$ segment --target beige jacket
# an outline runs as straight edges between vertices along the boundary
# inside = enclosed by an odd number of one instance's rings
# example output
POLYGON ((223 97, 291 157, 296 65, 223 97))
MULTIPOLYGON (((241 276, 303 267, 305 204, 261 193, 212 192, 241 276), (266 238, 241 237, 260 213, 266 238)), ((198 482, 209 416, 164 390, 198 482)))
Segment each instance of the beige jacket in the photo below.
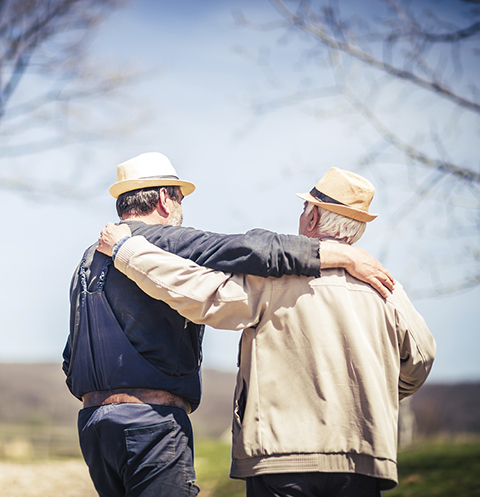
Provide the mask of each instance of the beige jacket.
POLYGON ((239 479, 265 473, 300 472, 356 472, 380 478, 383 489, 394 488, 396 481, 398 399, 413 394, 427 378, 434 358, 435 342, 423 319, 414 308, 400 284, 386 301, 369 286, 357 280, 341 269, 322 270, 322 278, 287 276, 278 279, 226 274, 202 267, 156 248, 141 237, 133 237, 122 245, 115 259, 115 265, 152 297, 163 300, 188 319, 217 328, 243 331, 235 397, 231 476, 239 479))

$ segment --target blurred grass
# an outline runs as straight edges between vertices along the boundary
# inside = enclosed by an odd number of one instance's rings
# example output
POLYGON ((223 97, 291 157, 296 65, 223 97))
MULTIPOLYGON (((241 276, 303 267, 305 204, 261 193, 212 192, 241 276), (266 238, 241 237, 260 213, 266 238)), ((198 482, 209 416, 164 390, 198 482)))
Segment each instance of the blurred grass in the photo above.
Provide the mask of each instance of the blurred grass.
MULTIPOLYGON (((385 497, 480 497, 480 438, 470 437, 464 439, 429 441, 399 452, 399 472, 400 484, 398 489, 392 492, 383 493, 385 497)), ((63 460, 73 457, 80 461, 80 454, 75 427, 52 426, 32 423, 31 425, 0 424, 0 460, 16 462, 22 466, 27 461, 39 463, 46 460, 63 460)), ((202 497, 244 497, 245 493, 243 481, 229 479, 228 474, 230 462, 230 444, 214 439, 196 439, 195 443, 196 449, 195 466, 202 497)))
POLYGON ((385 495, 395 497, 451 497, 455 496, 468 497, 480 497, 480 440, 474 437, 470 440, 460 441, 445 441, 429 442, 424 445, 403 451, 399 455, 399 488, 385 495))
POLYGON ((0 458, 8 460, 39 460, 58 457, 81 457, 78 441, 78 436, 76 431, 76 427, 37 423, 23 424, 0 424, 0 458))
POLYGON ((226 443, 215 440, 195 440, 195 467, 197 478, 197 483, 201 490, 200 496, 205 497, 245 497, 245 481, 229 479, 228 474, 230 463, 230 443, 226 443))
MULTIPOLYGON (((394 491, 384 493, 384 497, 452 497, 456 496, 467 497, 480 497, 480 440, 473 438, 471 440, 427 442, 399 453, 399 473, 400 483, 399 488, 394 491)), ((245 495, 244 482, 228 479, 228 473, 230 458, 230 444, 209 440, 196 440, 196 462, 197 482, 201 489, 201 496, 206 497, 241 497, 245 495)))

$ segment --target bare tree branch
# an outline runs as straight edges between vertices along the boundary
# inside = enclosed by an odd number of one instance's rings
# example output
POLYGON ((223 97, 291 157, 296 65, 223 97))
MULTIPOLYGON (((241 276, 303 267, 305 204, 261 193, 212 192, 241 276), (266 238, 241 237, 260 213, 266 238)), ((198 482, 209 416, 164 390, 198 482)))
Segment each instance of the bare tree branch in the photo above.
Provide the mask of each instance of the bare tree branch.
MULTIPOLYGON (((111 10, 121 5, 124 0, 1 0, 0 5, 0 188, 15 191, 25 191, 38 190, 45 197, 47 190, 58 195, 71 189, 67 181, 61 186, 51 178, 45 178, 44 185, 51 181, 53 187, 43 186, 35 179, 35 169, 40 160, 26 162, 31 171, 32 184, 29 186, 29 176, 25 171, 19 180, 17 162, 12 160, 35 154, 40 158, 44 152, 77 144, 98 143, 124 132, 127 122, 119 119, 115 127, 98 113, 93 119, 87 118, 96 107, 103 106, 103 115, 109 115, 121 88, 139 78, 137 74, 108 70, 105 64, 93 66, 87 56, 87 49, 93 31, 111 10)), ((130 115, 130 126, 139 116, 130 115)), ((88 188, 93 192, 91 183, 88 188)))
POLYGON ((425 9, 426 3, 406 2, 399 0, 378 0, 375 13, 359 8, 357 2, 348 2, 348 15, 342 14, 340 0, 269 0, 280 15, 280 20, 258 25, 238 16, 243 25, 254 29, 280 31, 282 39, 303 43, 302 66, 314 84, 308 86, 294 82, 293 71, 286 71, 274 56, 275 69, 267 57, 256 61, 273 88, 273 96, 256 101, 253 107, 257 115, 294 106, 321 119, 348 118, 352 129, 358 128, 358 117, 368 124, 364 153, 355 161, 359 168, 369 168, 382 183, 383 198, 390 200, 389 190, 402 188, 402 194, 409 192, 408 199, 394 210, 382 244, 381 254, 384 258, 403 236, 402 232, 416 226, 421 237, 428 233, 439 238, 443 248, 434 256, 416 257, 411 253, 413 285, 417 295, 428 296, 463 291, 480 284, 480 251, 471 249, 480 243, 480 164, 477 155, 471 153, 472 146, 480 137, 480 82, 478 59, 480 52, 480 9, 470 7, 460 0, 444 3, 454 15, 442 19, 441 8, 430 12, 425 9), (466 267, 469 271, 455 272, 444 258, 448 251, 455 254, 455 267, 466 267), (457 11, 459 6, 464 7, 462 18, 457 11), (400 167, 405 175, 399 178, 400 167))
POLYGON ((470 100, 437 82, 424 79, 409 71, 397 68, 393 65, 379 59, 361 49, 360 48, 345 41, 338 40, 328 35, 320 21, 317 19, 317 24, 312 23, 310 18, 305 17, 301 14, 297 14, 288 9, 283 1, 279 0, 271 0, 271 2, 283 16, 287 18, 292 25, 311 35, 332 49, 340 50, 365 63, 372 67, 383 71, 394 77, 408 81, 424 89, 435 92, 440 95, 448 99, 457 105, 476 112, 480 112, 480 103, 470 100))
POLYGON ((449 173, 456 176, 465 181, 472 181, 480 183, 480 173, 469 169, 460 167, 454 163, 429 157, 401 139, 387 128, 375 115, 368 106, 365 105, 346 87, 343 92, 345 96, 352 104, 370 123, 384 139, 393 145, 411 159, 425 166, 449 173))

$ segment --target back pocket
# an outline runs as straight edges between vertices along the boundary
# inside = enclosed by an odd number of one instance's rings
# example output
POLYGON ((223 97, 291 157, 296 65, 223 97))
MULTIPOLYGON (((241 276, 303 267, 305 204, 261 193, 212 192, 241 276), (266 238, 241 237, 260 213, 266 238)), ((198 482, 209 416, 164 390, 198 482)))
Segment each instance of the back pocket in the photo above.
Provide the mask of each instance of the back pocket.
POLYGON ((162 467, 168 465, 175 457, 175 431, 176 423, 171 420, 154 425, 138 428, 128 428, 124 430, 128 457, 128 465, 140 468, 147 466, 153 466, 162 467))

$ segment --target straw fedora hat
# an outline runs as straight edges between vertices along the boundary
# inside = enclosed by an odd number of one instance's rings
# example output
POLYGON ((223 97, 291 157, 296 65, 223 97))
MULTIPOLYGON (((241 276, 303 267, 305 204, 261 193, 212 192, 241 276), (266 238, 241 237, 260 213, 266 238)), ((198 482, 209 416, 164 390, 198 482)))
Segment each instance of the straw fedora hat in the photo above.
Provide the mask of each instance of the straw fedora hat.
POLYGON ((372 214, 368 212, 369 207, 375 191, 374 186, 366 179, 354 173, 334 167, 332 167, 309 193, 295 194, 299 197, 311 203, 319 206, 327 210, 361 222, 369 222, 376 218, 378 214, 372 214))
POLYGON ((126 192, 138 189, 150 187, 173 186, 179 186, 184 196, 191 194, 196 189, 193 183, 179 179, 177 173, 169 160, 165 155, 155 152, 144 153, 118 165, 117 168, 117 182, 112 185, 109 190, 110 194, 115 198, 126 192))

